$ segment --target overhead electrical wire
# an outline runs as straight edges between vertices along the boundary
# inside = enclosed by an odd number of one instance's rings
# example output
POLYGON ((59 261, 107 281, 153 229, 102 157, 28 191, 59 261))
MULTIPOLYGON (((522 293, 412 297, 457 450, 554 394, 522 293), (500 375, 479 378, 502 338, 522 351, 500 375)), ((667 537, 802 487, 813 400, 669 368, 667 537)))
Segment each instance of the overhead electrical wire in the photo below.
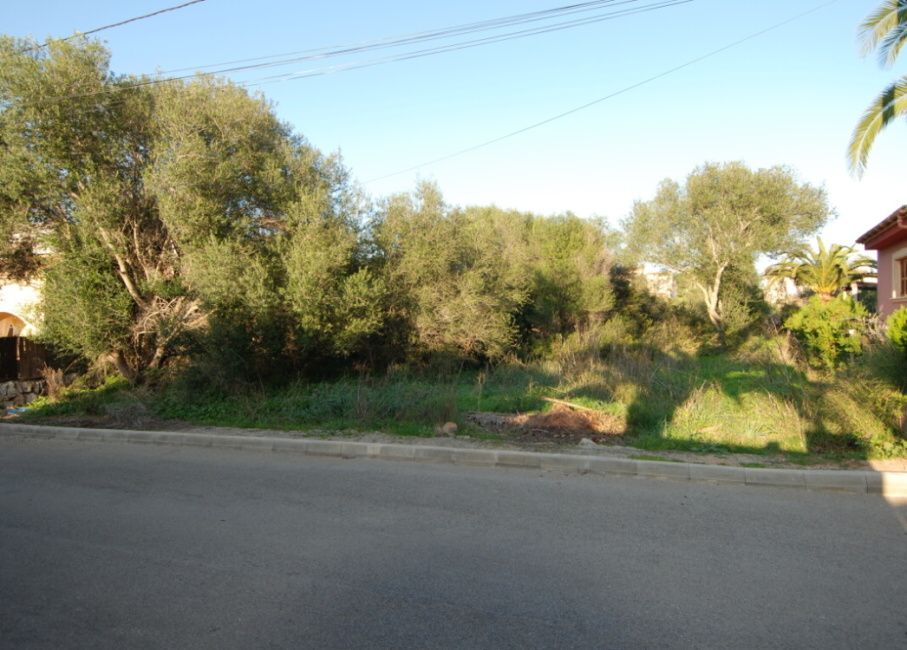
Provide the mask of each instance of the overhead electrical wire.
MULTIPOLYGON (((58 41, 68 41, 82 36, 86 36, 106 30, 118 27, 134 22, 154 17, 161 14, 179 10, 198 3, 204 2, 207 0, 191 0, 181 4, 165 8, 146 14, 130 18, 113 23, 88 30, 76 33, 70 36, 51 40, 58 41)), ((50 40, 43 43, 22 49, 21 52, 25 52, 40 49, 45 47, 51 42, 50 40)))
POLYGON ((502 141, 548 124, 589 108, 680 71, 759 37, 819 11, 836 3, 840 0, 830 0, 775 24, 751 33, 732 42, 656 74, 640 81, 588 102, 508 133, 430 160, 374 178, 362 182, 368 184, 396 176, 463 155, 502 141))
MULTIPOLYGON (((410 53, 405 53, 381 59, 376 63, 367 63, 369 65, 424 56, 456 49, 460 49, 518 38, 590 24, 671 6, 693 2, 695 0, 659 0, 651 4, 640 7, 627 8, 596 16, 557 23, 543 27, 537 27, 484 38, 467 41, 410 53)), ((354 52, 357 48, 345 48, 330 54, 313 57, 306 56, 278 61, 217 69, 208 74, 224 74, 286 65, 315 58, 322 59, 331 56, 341 56, 354 52)), ((622 0, 616 4, 629 4, 638 2, 642 0, 622 0)), ((286 73, 280 77, 292 78, 295 73, 286 73)), ((192 78, 196 75, 184 75, 176 79, 192 78)), ((436 36, 426 40, 436 40, 447 37, 436 36)), ((484 29, 474 31, 488 31, 484 29)))
MULTIPOLYGON (((423 50, 405 52, 381 59, 313 69, 301 72, 285 73, 235 82, 239 85, 246 86, 296 78, 303 78, 422 57, 540 34, 572 28, 584 25, 693 2, 695 0, 659 0, 647 5, 625 8, 594 16, 511 32, 469 41, 453 43, 423 50)), ((223 68, 204 73, 182 75, 170 77, 151 77, 144 80, 86 93, 75 93, 46 98, 50 101, 121 92, 136 88, 207 76, 229 74, 272 67, 311 59, 310 55, 276 62, 259 63, 223 68)), ((593 3, 582 3, 582 6, 607 4, 612 6, 632 4, 642 0, 599 0, 593 3)), ((316 57, 339 56, 366 46, 351 46, 330 51, 316 57)), ((519 18, 525 23, 527 14, 483 22, 499 22, 519 18)), ((422 40, 434 40, 450 37, 437 35, 422 40)), ((567 5, 571 13, 576 13, 578 5, 567 5)), ((432 34, 439 34, 446 30, 435 30, 432 34)), ((462 30, 463 26, 448 29, 462 30)), ((477 28, 473 31, 483 31, 477 28)))
POLYGON ((311 69, 292 73, 284 73, 240 83, 244 85, 254 85, 305 78, 370 67, 387 63, 408 60, 495 43, 503 42, 605 21, 689 3, 695 0, 663 0, 656 3, 599 16, 574 20, 543 27, 539 27, 466 41, 398 54, 382 58, 311 69))
POLYGON ((512 15, 413 33, 391 36, 375 40, 343 45, 330 46, 214 63, 163 70, 158 74, 170 74, 189 71, 194 72, 212 68, 273 60, 275 65, 328 58, 374 50, 385 49, 456 36, 546 20, 562 16, 593 11, 614 6, 632 4, 640 0, 592 0, 526 13, 512 15))

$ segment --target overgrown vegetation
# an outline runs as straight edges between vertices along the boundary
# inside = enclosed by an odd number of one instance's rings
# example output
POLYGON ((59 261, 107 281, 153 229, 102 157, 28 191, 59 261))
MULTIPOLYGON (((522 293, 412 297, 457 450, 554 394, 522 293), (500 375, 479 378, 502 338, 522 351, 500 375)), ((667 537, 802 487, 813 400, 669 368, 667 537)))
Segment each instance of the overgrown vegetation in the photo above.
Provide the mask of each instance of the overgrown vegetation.
POLYGON ((17 260, 11 275, 41 274, 45 280, 43 337, 82 364, 81 385, 36 405, 29 417, 98 418, 120 424, 155 416, 205 424, 293 429, 379 430, 431 436, 438 425, 453 420, 467 436, 521 436, 527 432, 480 429, 470 412, 520 413, 550 410, 554 399, 599 415, 607 425, 594 436, 648 448, 869 457, 905 455, 905 357, 894 350, 903 344, 903 316, 892 317, 886 339, 857 302, 839 294, 858 262, 847 247, 833 247, 832 285, 816 283, 808 303, 776 309, 766 304, 755 264, 757 255, 789 253, 788 275, 808 285, 802 239, 813 235, 830 214, 823 191, 800 182, 784 167, 753 171, 741 163, 705 164, 680 183, 666 180, 651 201, 637 203, 621 234, 572 214, 543 216, 486 206, 451 207, 433 183, 376 202, 363 195, 337 157, 323 155, 276 118, 269 104, 226 82, 206 79, 149 85, 110 73, 107 53, 96 43, 69 41, 26 51, 15 39, 1 39, 0 58, 0 221, 4 259, 17 260), (672 272, 678 291, 668 299, 653 296, 640 270, 653 263, 672 272))
POLYGON ((887 334, 893 346, 907 357, 907 308, 900 308, 890 315, 887 321, 887 334))

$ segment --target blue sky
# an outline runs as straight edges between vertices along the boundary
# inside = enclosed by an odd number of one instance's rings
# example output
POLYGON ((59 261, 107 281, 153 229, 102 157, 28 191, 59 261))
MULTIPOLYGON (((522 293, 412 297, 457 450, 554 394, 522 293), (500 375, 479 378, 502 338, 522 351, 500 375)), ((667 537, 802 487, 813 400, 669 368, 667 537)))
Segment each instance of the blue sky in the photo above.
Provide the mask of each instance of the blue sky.
MULTIPOLYGON (((882 70, 873 57, 860 57, 856 27, 880 0, 840 0, 810 15, 714 57, 568 117, 460 157, 374 182, 368 181, 491 139, 606 95, 824 3, 820 0, 693 0, 686 4, 569 30, 381 66, 259 86, 285 120, 323 151, 340 150, 356 178, 376 197, 412 189, 419 178, 436 180, 451 204, 489 204, 544 213, 572 211, 582 216, 606 216, 615 224, 630 211, 634 200, 650 198, 661 178, 681 178, 705 161, 742 160, 755 168, 784 163, 796 170, 802 180, 825 186, 839 216, 824 232, 829 240, 849 242, 907 200, 904 178, 907 124, 895 124, 879 137, 864 178, 857 180, 846 171, 845 150, 854 124, 873 97, 907 67, 907 54, 895 69, 882 70)), ((342 45, 568 4, 558 0, 490 0, 454 3, 404 0, 308 2, 207 0, 200 4, 98 34, 112 50, 112 66, 116 72, 144 73, 333 45, 342 45)), ((176 4, 177 0, 63 2, 34 0, 0 5, 0 30, 13 35, 62 36, 176 4)), ((324 63, 299 63, 276 72, 302 71, 324 63)), ((275 71, 235 74, 240 82, 275 71)), ((363 60, 375 55, 359 55, 338 62, 363 60)))

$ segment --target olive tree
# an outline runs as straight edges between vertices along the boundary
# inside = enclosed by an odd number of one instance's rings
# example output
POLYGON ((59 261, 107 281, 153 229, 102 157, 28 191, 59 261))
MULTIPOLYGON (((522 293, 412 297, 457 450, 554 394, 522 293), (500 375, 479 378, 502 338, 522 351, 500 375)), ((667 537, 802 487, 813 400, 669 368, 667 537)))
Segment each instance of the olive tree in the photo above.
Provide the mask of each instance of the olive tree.
POLYGON ((794 248, 806 237, 816 232, 829 218, 830 212, 824 190, 799 181, 789 169, 782 167, 753 170, 738 161, 724 164, 706 164, 694 170, 682 184, 672 180, 663 180, 652 200, 636 202, 624 225, 628 244, 639 260, 656 264, 691 277, 700 294, 709 319, 719 332, 723 331, 725 317, 722 302, 722 282, 730 268, 752 268, 759 254, 778 254, 794 248))
POLYGON ((303 354, 311 350, 349 354, 380 326, 381 288, 367 270, 358 235, 361 202, 338 158, 323 155, 278 120, 268 103, 225 81, 207 78, 150 85, 145 79, 112 74, 106 49, 91 41, 53 41, 45 48, 29 48, 25 42, 3 37, 0 48, 0 257, 17 261, 22 273, 43 271, 47 277, 44 306, 46 336, 58 346, 92 359, 110 357, 124 376, 134 379, 166 362, 219 319, 242 324, 248 337, 271 339, 270 354, 303 354), (39 246, 51 253, 34 255, 39 246))

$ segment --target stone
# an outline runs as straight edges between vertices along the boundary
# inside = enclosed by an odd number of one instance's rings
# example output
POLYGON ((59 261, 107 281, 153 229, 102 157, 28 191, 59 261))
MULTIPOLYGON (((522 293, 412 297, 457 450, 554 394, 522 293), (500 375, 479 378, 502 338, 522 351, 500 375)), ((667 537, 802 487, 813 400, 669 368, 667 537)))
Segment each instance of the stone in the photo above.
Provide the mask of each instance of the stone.
POLYGON ((435 431, 438 436, 455 436, 458 430, 458 426, 456 423, 448 421, 442 425, 436 427, 435 431))
POLYGON ((600 446, 589 438, 582 438, 578 444, 579 447, 586 448, 597 448, 600 446))

